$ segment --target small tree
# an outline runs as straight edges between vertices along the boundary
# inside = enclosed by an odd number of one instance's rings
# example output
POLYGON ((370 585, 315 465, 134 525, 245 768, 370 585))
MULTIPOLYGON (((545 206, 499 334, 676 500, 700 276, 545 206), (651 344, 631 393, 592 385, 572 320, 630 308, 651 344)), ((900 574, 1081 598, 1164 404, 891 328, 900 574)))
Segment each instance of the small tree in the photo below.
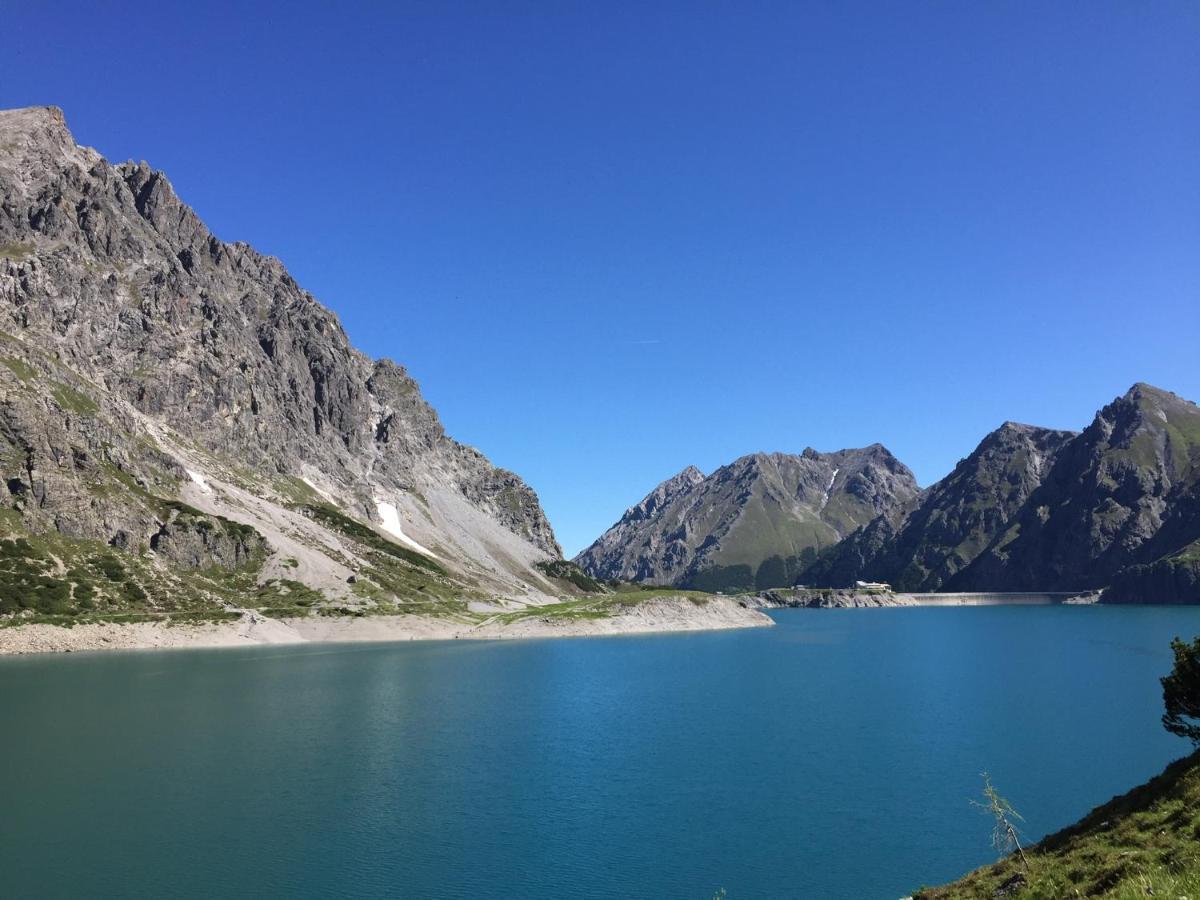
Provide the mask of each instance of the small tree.
POLYGON ((1168 732, 1191 740, 1196 746, 1200 748, 1200 636, 1190 644, 1177 637, 1171 644, 1175 659, 1172 672, 1161 679, 1165 711, 1161 721, 1168 732))
POLYGON ((1028 863, 1019 839, 1019 832, 1013 821, 1023 821, 1023 817, 1013 808, 1007 799, 1001 796, 992 784, 988 773, 983 772, 985 802, 970 801, 994 817, 992 843, 996 850, 1004 856, 1015 850, 1019 855, 1024 869, 1028 873, 1028 863))

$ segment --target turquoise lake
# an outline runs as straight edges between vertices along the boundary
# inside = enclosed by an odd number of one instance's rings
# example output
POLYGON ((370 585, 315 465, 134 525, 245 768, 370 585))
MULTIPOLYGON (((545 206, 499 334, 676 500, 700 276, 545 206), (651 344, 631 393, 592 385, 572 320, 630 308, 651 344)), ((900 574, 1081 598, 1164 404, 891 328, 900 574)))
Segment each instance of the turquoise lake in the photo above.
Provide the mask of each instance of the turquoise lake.
POLYGON ((1028 838, 1037 838, 1151 776, 1189 747, 1162 730, 1159 677, 1170 669, 1169 639, 1200 633, 1200 608, 986 607, 982 608, 778 611, 773 629, 621 638, 344 645, 75 655, 0 659, 0 895, 7 897, 129 897, 690 898, 708 900, 722 887, 730 898, 897 898, 924 883, 941 883, 993 859, 987 819, 972 807, 984 769, 1026 818, 1028 838))

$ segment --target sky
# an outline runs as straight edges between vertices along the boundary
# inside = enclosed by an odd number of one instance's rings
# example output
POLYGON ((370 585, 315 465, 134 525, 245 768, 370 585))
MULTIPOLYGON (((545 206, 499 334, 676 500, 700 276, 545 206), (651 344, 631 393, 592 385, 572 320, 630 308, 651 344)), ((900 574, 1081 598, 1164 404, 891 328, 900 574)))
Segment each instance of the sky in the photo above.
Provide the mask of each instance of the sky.
POLYGON ((1200 4, 1185 2, 573 3, 290 3, 3 3, 0 107, 60 105, 77 140, 115 161, 148 160, 223 240, 243 240, 283 260, 298 281, 338 314, 357 347, 407 366, 451 433, 534 486, 568 556, 582 549, 659 482, 692 463, 708 472, 746 453, 886 445, 927 485, 944 476, 989 431, 1007 420, 1082 429, 1099 408, 1139 380, 1200 400, 1200 4))

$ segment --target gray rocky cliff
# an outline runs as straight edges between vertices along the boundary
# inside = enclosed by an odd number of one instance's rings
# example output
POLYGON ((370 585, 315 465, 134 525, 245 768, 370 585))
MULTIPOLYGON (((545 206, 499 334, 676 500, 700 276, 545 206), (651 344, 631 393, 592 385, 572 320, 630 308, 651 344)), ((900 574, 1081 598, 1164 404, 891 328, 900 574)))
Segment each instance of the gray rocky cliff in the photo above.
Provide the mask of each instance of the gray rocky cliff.
POLYGON ((330 503, 470 570, 505 590, 545 586, 531 568, 536 561, 561 556, 552 531, 533 491, 514 473, 495 467, 480 453, 451 439, 405 369, 387 360, 373 361, 353 348, 336 317, 296 283, 278 260, 215 237, 174 191, 166 176, 143 163, 111 164, 94 151, 77 145, 56 108, 0 110, 0 505, 16 510, 25 527, 109 543, 140 545, 155 535, 162 548, 181 544, 151 497, 173 497, 189 490, 216 504, 231 493, 208 490, 214 479, 276 504, 330 503))

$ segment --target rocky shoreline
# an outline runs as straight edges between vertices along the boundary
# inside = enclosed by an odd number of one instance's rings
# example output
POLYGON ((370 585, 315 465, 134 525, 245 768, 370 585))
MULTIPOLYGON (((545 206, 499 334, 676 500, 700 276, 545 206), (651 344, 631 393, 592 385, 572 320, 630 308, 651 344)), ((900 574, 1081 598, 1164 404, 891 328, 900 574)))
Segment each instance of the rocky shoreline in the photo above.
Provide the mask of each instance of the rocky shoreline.
POLYGON ((775 623, 765 614, 730 598, 714 597, 699 604, 686 597, 665 597, 648 600, 610 616, 576 618, 533 614, 513 621, 499 615, 477 622, 421 616, 323 616, 300 619, 271 619, 249 611, 235 621, 192 624, 161 622, 114 623, 82 623, 69 626, 33 624, 0 628, 0 656, 29 654, 144 649, 209 648, 278 644, 470 639, 490 640, 625 635, 768 627, 775 623))

